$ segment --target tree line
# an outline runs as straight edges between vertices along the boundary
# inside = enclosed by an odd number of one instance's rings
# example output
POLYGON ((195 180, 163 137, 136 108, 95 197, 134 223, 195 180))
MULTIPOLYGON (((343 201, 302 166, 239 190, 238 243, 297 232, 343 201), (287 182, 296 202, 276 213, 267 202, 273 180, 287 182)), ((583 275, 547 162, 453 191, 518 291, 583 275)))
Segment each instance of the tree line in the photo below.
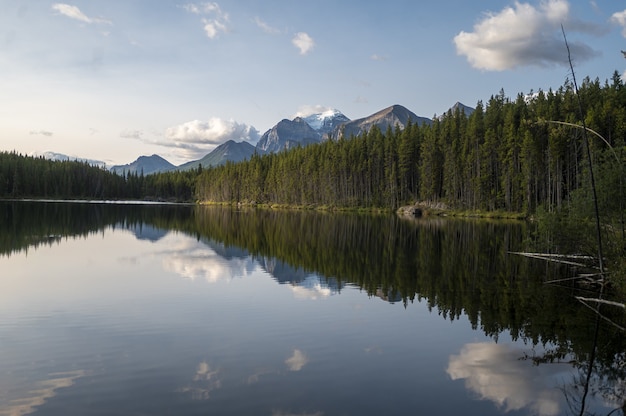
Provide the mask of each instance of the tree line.
MULTIPOLYGON (((256 154, 246 161, 184 172, 169 172, 147 175, 134 173, 114 174, 102 168, 76 161, 50 161, 40 157, 23 156, 14 152, 0 152, 0 198, 146 199, 176 201, 201 201, 226 203, 277 204, 350 208, 358 207, 391 209, 418 201, 441 202, 458 209, 535 213, 540 206, 549 211, 558 210, 576 198, 587 194, 587 166, 582 154, 581 129, 574 127, 580 122, 573 85, 568 82, 557 90, 541 91, 509 99, 502 90, 484 103, 480 100, 470 116, 458 109, 434 118, 432 124, 409 123, 404 129, 388 129, 384 132, 375 127, 360 136, 327 141, 274 154, 256 154)), ((578 90, 586 112, 586 125, 605 139, 606 143, 592 135, 591 145, 594 162, 599 173, 598 184, 603 212, 623 211, 620 195, 626 194, 624 176, 626 124, 626 89, 619 75, 616 71, 610 81, 585 79, 578 90)))
POLYGON ((87 162, 64 160, 66 161, 53 161, 40 157, 27 156, 14 152, 0 152, 0 198, 98 199, 142 199, 176 201, 193 201, 197 171, 185 172, 169 172, 147 175, 140 173, 115 174, 101 167, 91 165, 87 162))
MULTIPOLYGON (((410 123, 403 129, 387 129, 384 133, 375 127, 363 135, 299 148, 276 154, 254 155, 249 161, 205 169, 199 176, 196 186, 196 198, 203 201, 332 206, 393 208, 418 201, 444 202, 455 208, 477 210, 497 210, 532 213, 542 205, 554 210, 569 201, 574 193, 586 185, 586 163, 582 156, 581 129, 560 123, 580 124, 573 85, 567 82, 557 90, 541 91, 509 99, 502 90, 485 103, 479 101, 474 112, 468 116, 459 109, 434 118, 431 125, 410 123)), ((626 88, 616 71, 609 83, 585 78, 579 90, 586 113, 586 125, 605 138, 610 147, 599 139, 591 142, 595 163, 603 166, 600 186, 616 192, 619 185, 619 176, 624 174, 624 143, 626 132, 626 88)))

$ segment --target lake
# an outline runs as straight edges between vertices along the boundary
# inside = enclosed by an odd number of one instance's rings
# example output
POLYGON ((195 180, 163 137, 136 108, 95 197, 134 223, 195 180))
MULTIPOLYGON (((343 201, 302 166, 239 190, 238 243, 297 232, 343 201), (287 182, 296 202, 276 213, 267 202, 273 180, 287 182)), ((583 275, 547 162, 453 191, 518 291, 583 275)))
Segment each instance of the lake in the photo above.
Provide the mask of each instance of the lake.
MULTIPOLYGON (((460 221, 435 218, 408 220, 391 215, 367 215, 277 211, 182 205, 113 204, 66 202, 16 202, 0 201, 0 415, 389 415, 394 414, 533 415, 581 414, 581 407, 596 415, 624 407, 626 384, 626 335, 574 298, 583 292, 569 284, 545 284, 571 275, 571 269, 509 253, 526 249, 533 234, 532 225, 521 222, 460 221)), ((605 315, 624 326, 623 312, 606 309, 605 315)))

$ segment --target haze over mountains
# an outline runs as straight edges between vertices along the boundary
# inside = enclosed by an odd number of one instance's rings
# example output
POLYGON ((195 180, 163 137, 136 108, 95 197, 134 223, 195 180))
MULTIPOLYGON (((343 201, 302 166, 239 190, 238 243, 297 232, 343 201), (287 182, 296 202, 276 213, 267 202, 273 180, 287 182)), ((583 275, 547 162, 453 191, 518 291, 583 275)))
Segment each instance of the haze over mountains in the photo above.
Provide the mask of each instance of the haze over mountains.
MULTIPOLYGON (((256 147, 245 141, 237 142, 230 140, 217 147, 201 159, 188 162, 178 166, 172 164, 158 155, 146 156, 141 156, 133 162, 125 165, 117 165, 110 168, 111 171, 120 174, 128 173, 147 174, 170 171, 184 171, 203 167, 216 166, 229 162, 239 162, 250 158, 254 153, 262 154, 279 152, 299 146, 305 146, 321 142, 325 140, 334 140, 356 136, 369 132, 374 125, 384 132, 389 128, 397 128, 404 129, 409 121, 420 125, 433 123, 431 119, 417 115, 401 105, 393 105, 369 116, 354 120, 348 118, 338 110, 332 109, 302 117, 298 116, 291 120, 283 119, 261 136, 256 147)), ((475 110, 458 102, 449 110, 455 112, 458 108, 468 116, 475 110)))

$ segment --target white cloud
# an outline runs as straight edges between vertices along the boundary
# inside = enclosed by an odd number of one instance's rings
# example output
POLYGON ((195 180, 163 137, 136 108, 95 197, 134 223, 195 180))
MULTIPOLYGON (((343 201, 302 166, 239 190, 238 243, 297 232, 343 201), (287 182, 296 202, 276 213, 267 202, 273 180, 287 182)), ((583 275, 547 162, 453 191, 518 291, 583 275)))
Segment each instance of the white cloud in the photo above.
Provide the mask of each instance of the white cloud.
POLYGON ((294 117, 306 117, 310 115, 317 114, 322 114, 327 113, 334 112, 334 108, 320 105, 301 105, 298 110, 294 117))
POLYGON ((206 2, 204 3, 195 4, 193 3, 187 4, 182 6, 182 8, 191 13, 200 15, 201 14, 209 14, 214 12, 221 13, 220 7, 217 3, 213 2, 206 2))
MULTIPOLYGON (((473 27, 473 32, 461 32, 453 38, 458 54, 466 56, 470 64, 477 69, 500 71, 530 65, 543 67, 558 64, 567 65, 567 54, 561 30, 563 24, 567 32, 582 32, 598 34, 603 30, 595 25, 570 19, 569 12, 569 3, 565 0, 547 0, 540 2, 538 8, 528 3, 515 2, 514 6, 507 7, 498 13, 489 13, 473 27)), ((572 56, 577 61, 587 60, 598 54, 584 43, 568 40, 572 56)))
POLYGON ((181 6, 186 11, 197 15, 208 16, 202 18, 201 21, 203 25, 203 28, 208 38, 212 39, 216 39, 220 33, 228 33, 229 29, 228 28, 229 17, 228 13, 222 11, 219 5, 214 2, 209 2, 205 3, 192 3, 181 6))
POLYGON ((120 133, 119 137, 124 138, 136 139, 140 140, 142 138, 143 132, 139 130, 125 130, 121 132, 120 133))
POLYGON ((273 27, 268 24, 262 20, 258 17, 254 17, 254 21, 261 30, 266 33, 269 34, 275 35, 280 33, 280 30, 273 27))
POLYGON ((374 54, 372 55, 371 55, 370 59, 376 61, 386 61, 388 59, 387 56, 377 55, 379 54, 374 54))
POLYGON ((202 21, 206 35, 211 39, 217 38, 220 32, 227 33, 227 28, 225 22, 215 19, 202 19, 202 21))
POLYGON ((252 144, 256 143, 260 137, 258 131, 255 127, 232 120, 225 120, 214 117, 206 121, 194 120, 166 129, 164 139, 155 143, 160 145, 177 148, 188 156, 203 156, 218 145, 230 140, 239 141, 246 141, 252 144))
POLYGON ((533 414, 544 416, 550 416, 560 414, 560 399, 562 394, 558 386, 549 386, 546 381, 560 379, 572 370, 572 366, 568 364, 554 364, 543 366, 534 366, 530 360, 519 360, 525 353, 508 345, 489 343, 467 343, 461 350, 459 355, 451 355, 446 371, 453 380, 464 379, 466 388, 477 394, 480 398, 492 401, 507 412, 514 410, 531 409, 533 414))
POLYGON ((308 358, 302 351, 298 349, 294 349, 292 356, 285 360, 285 364, 286 363, 290 371, 295 371, 293 372, 300 371, 308 362, 308 358))
POLYGON ((57 3, 52 5, 52 9, 56 11, 60 14, 73 19, 86 23, 90 24, 94 23, 105 24, 112 24, 112 22, 108 20, 99 18, 91 18, 86 15, 76 6, 61 3, 57 3))
POLYGON ((29 134, 32 135, 41 135, 49 137, 53 135, 54 133, 50 131, 43 130, 40 130, 36 131, 30 131, 29 134))
POLYGON ((611 17, 610 20, 611 22, 619 25, 622 26, 622 34, 625 38, 626 36, 626 9, 623 11, 614 13, 611 17))
POLYGON ((300 51, 300 55, 306 55, 314 48, 315 44, 314 40, 305 32, 299 32, 292 38, 292 44, 297 47, 300 51))

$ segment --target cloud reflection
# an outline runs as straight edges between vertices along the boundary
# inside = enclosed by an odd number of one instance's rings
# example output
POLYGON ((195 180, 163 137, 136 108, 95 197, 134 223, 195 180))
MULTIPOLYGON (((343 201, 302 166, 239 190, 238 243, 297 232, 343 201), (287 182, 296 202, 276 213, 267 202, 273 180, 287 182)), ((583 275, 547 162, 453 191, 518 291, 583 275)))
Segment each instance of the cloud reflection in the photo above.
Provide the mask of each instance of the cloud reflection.
POLYGON ((306 277, 302 282, 292 284, 291 289, 295 297, 299 299, 317 300, 329 297, 338 292, 332 289, 328 284, 323 283, 319 276, 315 275, 306 277))
POLYGON ((29 391, 27 396, 17 399, 10 400, 7 407, 0 405, 0 415, 15 416, 27 415, 35 412, 39 406, 45 404, 47 400, 55 396, 58 389, 69 387, 73 385, 76 379, 84 376, 84 370, 78 370, 76 371, 50 374, 50 379, 39 382, 36 389, 29 391))
POLYGON ((222 381, 218 378, 219 370, 212 370, 207 362, 204 361, 198 364, 192 383, 182 388, 178 389, 178 392, 190 394, 193 400, 206 400, 210 399, 210 393, 214 390, 222 388, 222 381))
POLYGON ((267 375, 273 374, 277 374, 280 372, 279 371, 271 369, 262 369, 249 376, 247 380, 247 384, 255 384, 259 382, 261 377, 267 375))
POLYGON ((289 358, 285 360, 286 365, 288 366, 289 370, 294 372, 299 371, 308 363, 308 358, 302 351, 298 349, 294 349, 293 354, 289 358))
POLYGON ((466 388, 478 394, 481 399, 489 399, 507 411, 529 408, 535 413, 544 416, 556 415, 560 413, 560 398, 562 394, 557 387, 548 385, 550 378, 555 379, 570 369, 570 365, 552 364, 548 366, 532 366, 528 361, 520 360, 523 355, 522 349, 516 349, 509 345, 502 345, 491 343, 471 343, 465 345, 459 354, 450 356, 447 372, 453 380, 464 379, 466 388))
POLYGON ((163 267, 167 270, 190 280, 203 279, 210 283, 214 283, 220 281, 229 281, 237 277, 244 277, 251 274, 255 267, 254 262, 248 257, 232 257, 228 259, 224 257, 203 243, 189 239, 177 241, 172 250, 161 253, 163 260, 163 267))

